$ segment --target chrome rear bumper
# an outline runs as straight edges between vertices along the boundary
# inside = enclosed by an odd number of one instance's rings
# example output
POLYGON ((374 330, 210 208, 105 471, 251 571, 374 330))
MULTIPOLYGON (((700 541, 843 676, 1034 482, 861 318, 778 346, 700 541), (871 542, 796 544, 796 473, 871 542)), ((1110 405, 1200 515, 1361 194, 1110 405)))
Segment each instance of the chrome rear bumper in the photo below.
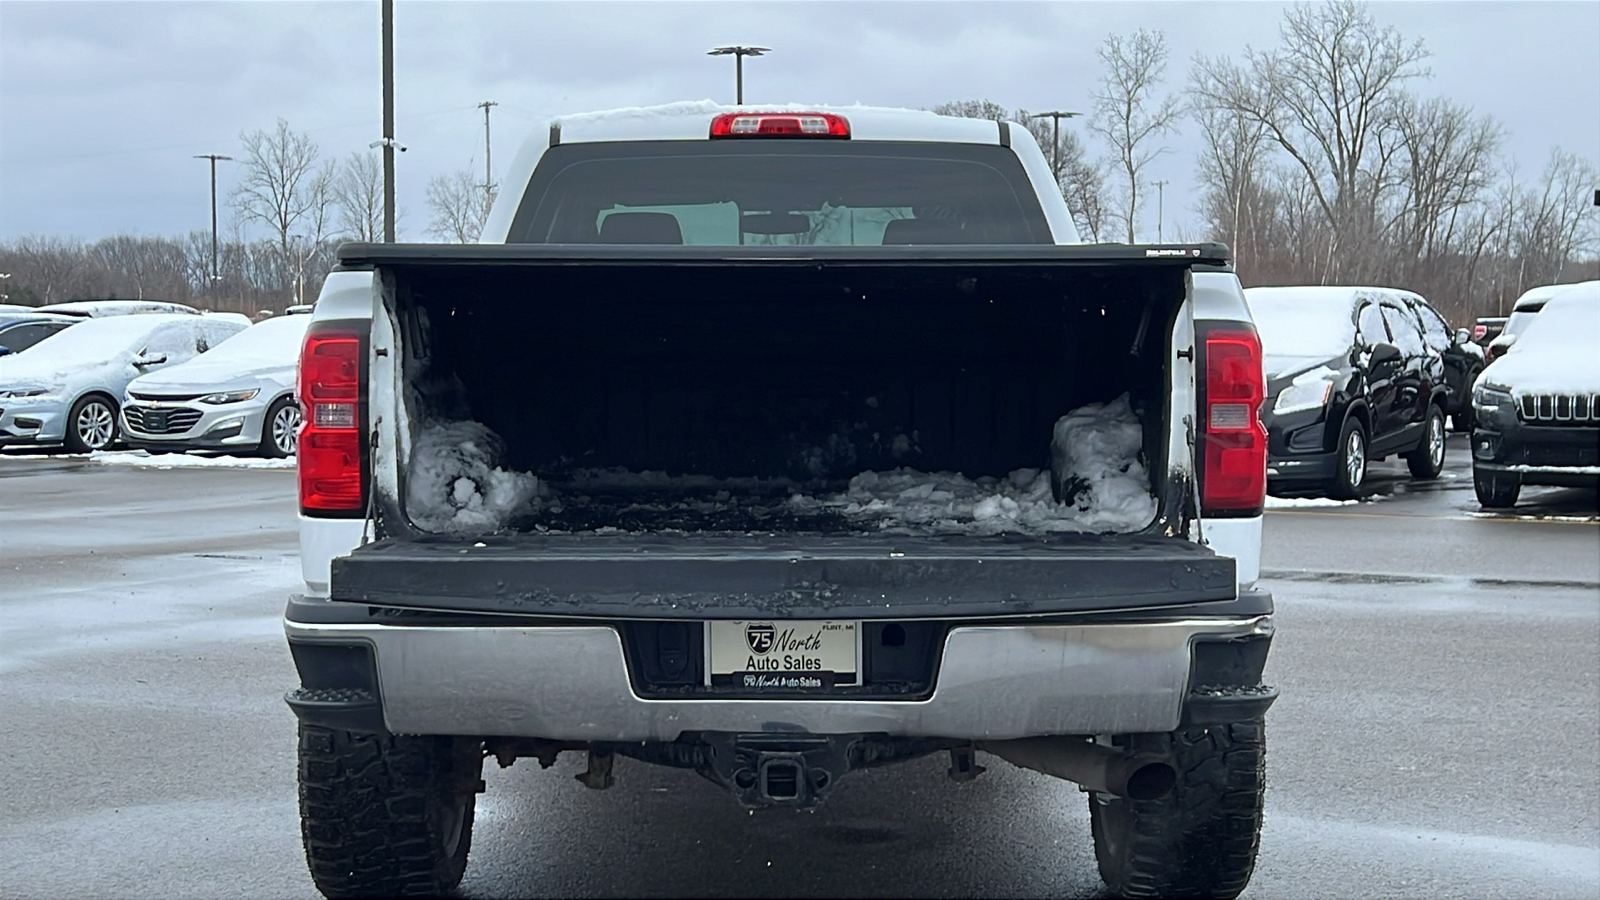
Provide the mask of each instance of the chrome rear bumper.
POLYGON ((369 644, 372 648, 384 724, 391 733, 536 737, 572 741, 672 741, 685 731, 847 733, 885 733, 896 736, 999 740, 1043 735, 1163 732, 1178 729, 1190 688, 1191 646, 1196 639, 1223 640, 1272 635, 1271 615, 1074 625, 993 625, 952 627, 946 639, 933 692, 924 700, 782 699, 643 699, 633 691, 619 634, 607 626, 398 626, 374 624, 284 622, 290 643, 369 644))

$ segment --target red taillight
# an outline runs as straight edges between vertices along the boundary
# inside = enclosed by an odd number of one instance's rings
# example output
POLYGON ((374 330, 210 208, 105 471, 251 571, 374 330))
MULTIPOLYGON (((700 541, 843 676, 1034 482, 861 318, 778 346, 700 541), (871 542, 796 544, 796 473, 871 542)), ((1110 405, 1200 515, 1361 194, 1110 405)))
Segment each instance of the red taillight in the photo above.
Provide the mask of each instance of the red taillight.
POLYGON ((1258 414, 1265 395, 1261 344, 1253 327, 1231 325, 1204 330, 1205 364, 1202 421, 1203 444, 1202 513, 1206 515, 1220 514, 1247 515, 1258 513, 1264 506, 1266 478, 1267 434, 1258 414))
POLYGON ((1480 324, 1474 326, 1471 337, 1474 341, 1482 339, 1487 332, 1487 326, 1480 324))
POLYGON ((303 346, 299 370, 299 400, 304 415, 297 450, 301 509, 306 513, 359 512, 365 506, 360 405, 366 333, 342 323, 312 323, 303 346))
POLYGON ((793 137, 850 138, 850 125, 843 116, 829 113, 798 113, 756 112, 719 114, 712 120, 710 136, 714 138, 733 137, 793 137))

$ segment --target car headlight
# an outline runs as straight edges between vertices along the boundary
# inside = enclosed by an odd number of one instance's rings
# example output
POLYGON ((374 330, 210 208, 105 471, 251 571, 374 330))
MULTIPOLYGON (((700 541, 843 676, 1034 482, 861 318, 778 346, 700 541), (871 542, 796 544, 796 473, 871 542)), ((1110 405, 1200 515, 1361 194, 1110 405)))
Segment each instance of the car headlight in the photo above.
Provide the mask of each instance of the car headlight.
POLYGON ((240 402, 254 398, 259 393, 258 389, 240 391, 212 393, 198 398, 199 402, 216 405, 240 402))
POLYGON ((1318 374, 1314 377, 1307 379, 1297 379, 1280 392, 1273 408, 1273 413, 1278 415, 1325 407, 1331 395, 1333 380, 1332 374, 1318 374))
POLYGON ((1473 389, 1473 399, 1474 405, 1488 408, 1496 408, 1503 405, 1509 405, 1513 402, 1509 390, 1497 385, 1480 383, 1473 389))
POLYGON ((26 389, 0 390, 0 398, 12 399, 29 398, 45 398, 54 397, 60 388, 28 388, 26 389))

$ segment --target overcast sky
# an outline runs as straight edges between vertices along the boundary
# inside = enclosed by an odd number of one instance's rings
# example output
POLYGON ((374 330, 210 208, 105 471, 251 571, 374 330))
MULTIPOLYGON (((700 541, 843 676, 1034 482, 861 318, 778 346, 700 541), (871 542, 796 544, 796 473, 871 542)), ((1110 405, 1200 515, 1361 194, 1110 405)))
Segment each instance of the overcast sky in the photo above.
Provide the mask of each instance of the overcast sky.
MULTIPOLYGON (((427 224, 425 184, 435 174, 484 165, 482 100, 493 100, 493 160, 498 171, 549 115, 689 99, 733 100, 732 60, 704 55, 715 44, 739 42, 771 46, 773 54, 746 62, 746 100, 928 107, 945 100, 988 98, 1012 108, 1088 110, 1100 67, 1095 51, 1106 34, 1150 27, 1165 31, 1172 53, 1167 85, 1181 88, 1194 53, 1230 55, 1275 45, 1283 4, 1267 2, 1067 3, 931 2, 401 2, 396 3, 397 137, 408 148, 397 169, 402 238, 421 239, 427 224)), ((238 154, 240 131, 271 127, 278 116, 310 134, 329 157, 364 149, 381 134, 379 3, 375 2, 0 2, 0 241, 34 233, 95 239, 121 232, 172 235, 209 227, 207 165, 192 154, 238 154)), ((1377 19, 1427 43, 1433 75, 1416 92, 1445 95, 1497 117, 1510 133, 1505 150, 1531 175, 1557 145, 1600 162, 1600 2, 1418 2, 1373 4, 1377 19)), ((1195 229, 1193 180, 1197 129, 1187 123, 1148 176, 1166 180, 1166 238, 1195 229)), ((1140 238, 1155 239, 1154 199, 1141 217, 1140 238)), ((221 163, 218 188, 224 195, 238 177, 232 164, 221 163)))

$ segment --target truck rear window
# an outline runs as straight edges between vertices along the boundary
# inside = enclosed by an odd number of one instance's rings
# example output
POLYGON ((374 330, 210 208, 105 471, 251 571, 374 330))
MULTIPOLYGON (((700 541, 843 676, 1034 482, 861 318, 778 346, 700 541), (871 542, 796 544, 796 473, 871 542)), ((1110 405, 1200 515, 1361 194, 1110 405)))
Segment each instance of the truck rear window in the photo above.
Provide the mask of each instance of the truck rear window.
POLYGON ((722 246, 754 245, 1017 244, 1050 243, 1048 227, 1023 168, 1011 149, 999 146, 889 142, 742 140, 694 142, 674 141, 575 144, 552 147, 540 161, 510 230, 509 243, 605 243, 722 246))

